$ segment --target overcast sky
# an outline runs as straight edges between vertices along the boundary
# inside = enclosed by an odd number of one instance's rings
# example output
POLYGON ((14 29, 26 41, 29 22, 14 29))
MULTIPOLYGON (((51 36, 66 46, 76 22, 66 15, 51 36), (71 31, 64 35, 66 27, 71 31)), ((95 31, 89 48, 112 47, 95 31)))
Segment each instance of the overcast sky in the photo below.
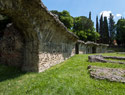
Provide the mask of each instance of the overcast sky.
POLYGON ((89 12, 90 10, 92 13, 92 19, 95 23, 96 19, 96 15, 100 16, 100 15, 102 12, 104 16, 109 16, 109 15, 111 12, 114 16, 115 21, 117 21, 120 17, 121 19, 121 16, 125 17, 125 0, 42 0, 42 1, 46 7, 50 10, 56 10, 60 11, 65 10, 69 11, 70 13, 73 17, 80 16, 87 16, 88 18, 89 12))

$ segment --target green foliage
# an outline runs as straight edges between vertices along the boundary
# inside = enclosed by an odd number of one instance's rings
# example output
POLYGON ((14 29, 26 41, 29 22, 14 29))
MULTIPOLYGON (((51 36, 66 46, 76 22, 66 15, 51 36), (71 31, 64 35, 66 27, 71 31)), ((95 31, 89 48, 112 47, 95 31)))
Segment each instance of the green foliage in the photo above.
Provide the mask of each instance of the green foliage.
POLYGON ((104 17, 104 29, 102 35, 103 33, 102 37, 104 45, 105 44, 109 44, 109 37, 108 26, 107 17, 104 17))
POLYGON ((89 13, 89 18, 91 21, 91 10, 89 13))
POLYGON ((75 17, 74 20, 75 20, 73 30, 76 34, 77 35, 79 36, 80 40, 87 41, 94 41, 98 39, 99 38, 99 34, 97 32, 96 33, 94 28, 93 25, 94 27, 92 20, 87 18, 88 17, 82 16, 78 17, 75 17))
POLYGON ((56 14, 60 20, 60 21, 64 23, 64 24, 68 29, 69 30, 72 32, 73 32, 81 39, 79 40, 88 41, 95 41, 99 38, 99 34, 95 32, 94 25, 91 19, 91 11, 89 14, 90 18, 84 17, 86 16, 75 17, 73 18, 68 11, 65 10, 61 12, 59 12, 56 10, 54 10, 50 11, 54 14, 56 14))
POLYGON ((109 32, 110 36, 109 34, 110 40, 110 45, 113 44, 113 40, 115 39, 115 22, 113 18, 114 18, 114 17, 112 13, 110 13, 109 22, 109 32))
POLYGON ((61 22, 63 22, 64 25, 69 29, 71 29, 73 26, 73 20, 72 15, 71 17, 69 12, 65 10, 61 12, 56 11, 58 10, 53 10, 51 11, 52 13, 57 15, 61 22))
POLYGON ((100 26, 99 30, 100 36, 100 40, 99 41, 100 43, 109 44, 109 32, 108 28, 109 30, 108 24, 107 17, 103 17, 103 13, 100 18, 100 26))
MULTIPOLYGON (((87 69, 88 65, 98 66, 103 67, 116 68, 120 68, 125 69, 125 65, 124 64, 102 63, 92 63, 88 62, 88 54, 82 55, 84 54, 80 55, 76 55, 60 64, 57 65, 52 67, 44 72, 40 73, 21 73, 18 69, 14 70, 14 68, 4 66, 0 65, 0 95, 125 95, 125 84, 122 83, 112 82, 105 80, 99 80, 91 78, 89 73, 87 69)), ((125 56, 125 55, 121 54, 111 53, 109 54, 104 54, 102 55, 115 56, 125 56)))
POLYGON ((99 32, 99 27, 98 20, 98 16, 96 16, 96 32, 100 33, 99 32))
POLYGON ((103 21, 103 13, 100 18, 100 26, 99 30, 100 36, 100 41, 102 44, 103 40, 103 24, 104 26, 103 21))
POLYGON ((117 23, 117 30, 116 39, 118 44, 121 45, 125 45, 125 19, 119 19, 117 23))

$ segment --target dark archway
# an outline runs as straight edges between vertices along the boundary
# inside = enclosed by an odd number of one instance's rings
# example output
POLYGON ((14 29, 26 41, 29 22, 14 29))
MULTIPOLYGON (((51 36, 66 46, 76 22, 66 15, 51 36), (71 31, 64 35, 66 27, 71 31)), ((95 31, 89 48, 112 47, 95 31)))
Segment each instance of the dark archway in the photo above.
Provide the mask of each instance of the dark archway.
POLYGON ((96 47, 94 45, 92 48, 92 53, 96 53, 96 47))
POLYGON ((76 43, 75 48, 75 54, 79 54, 79 43, 76 43))
POLYGON ((24 55, 24 40, 23 36, 19 30, 15 27, 13 23, 9 17, 4 15, 0 15, 0 63, 2 64, 14 66, 18 67, 22 67, 22 66, 24 62, 23 63, 24 55))

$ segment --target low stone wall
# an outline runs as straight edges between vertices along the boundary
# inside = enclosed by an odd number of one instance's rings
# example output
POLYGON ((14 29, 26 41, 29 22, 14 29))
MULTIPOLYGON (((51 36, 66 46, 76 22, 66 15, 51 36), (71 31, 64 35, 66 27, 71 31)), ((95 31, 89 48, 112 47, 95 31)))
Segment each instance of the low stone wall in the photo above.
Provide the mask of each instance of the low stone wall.
POLYGON ((112 57, 99 55, 92 55, 88 57, 90 63, 91 62, 96 62, 109 63, 114 63, 125 64, 125 62, 117 61, 105 60, 109 58, 110 60, 110 58, 115 59, 116 58, 121 60, 125 59, 125 57, 112 57))
POLYGON ((41 48, 39 49, 41 49, 39 53, 39 65, 40 69, 39 67, 39 72, 43 71, 56 64, 58 64, 62 62, 75 54, 72 50, 74 49, 74 45, 73 44, 59 43, 61 44, 47 43, 41 43, 43 44, 41 48))
POLYGON ((103 80, 105 79, 113 82, 120 82, 125 83, 125 76, 124 78, 125 74, 125 70, 123 69, 109 68, 105 68, 94 66, 88 66, 89 72, 90 72, 90 76, 97 79, 102 79, 100 80, 104 79, 103 80))
POLYGON ((89 42, 83 42, 85 41, 78 40, 77 45, 78 43, 78 49, 79 47, 78 51, 79 49, 79 54, 86 54, 99 53, 103 53, 107 52, 107 49, 108 45, 104 44, 100 44, 88 41, 89 42))

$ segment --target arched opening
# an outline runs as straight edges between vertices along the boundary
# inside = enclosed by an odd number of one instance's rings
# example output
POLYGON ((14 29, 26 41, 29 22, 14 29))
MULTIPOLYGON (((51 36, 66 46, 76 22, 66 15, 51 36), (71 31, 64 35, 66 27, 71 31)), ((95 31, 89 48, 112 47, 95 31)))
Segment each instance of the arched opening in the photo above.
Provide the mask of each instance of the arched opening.
POLYGON ((0 64, 10 65, 13 66, 20 67, 22 66, 24 62, 23 63, 24 55, 24 51, 23 53, 24 47, 24 39, 22 34, 18 30, 11 20, 11 18, 7 16, 3 15, 0 14, 0 64))
POLYGON ((79 43, 76 43, 75 48, 75 54, 79 54, 79 43))
POLYGON ((92 53, 96 53, 96 47, 94 45, 92 48, 92 53))

